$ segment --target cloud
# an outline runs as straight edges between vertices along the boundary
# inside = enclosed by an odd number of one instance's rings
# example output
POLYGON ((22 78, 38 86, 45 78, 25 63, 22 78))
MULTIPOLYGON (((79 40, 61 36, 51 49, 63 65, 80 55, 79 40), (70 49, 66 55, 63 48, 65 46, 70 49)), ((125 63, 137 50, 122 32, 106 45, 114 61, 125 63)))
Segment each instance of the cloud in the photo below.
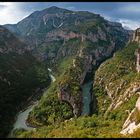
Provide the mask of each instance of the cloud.
POLYGON ((72 7, 68 1, 68 3, 60 2, 26 2, 28 3, 24 2, 0 2, 0 23, 1 25, 8 24, 14 24, 20 21, 24 18, 31 14, 33 12, 38 10, 42 10, 49 7, 54 6, 56 6, 64 8, 68 8, 70 10, 74 10, 75 8, 73 5, 72 7))
POLYGON ((73 6, 69 6, 69 3, 57 2, 0 2, 0 23, 1 25, 8 24, 14 24, 20 21, 24 18, 31 14, 31 13, 35 11, 40 10, 47 8, 51 6, 65 7, 65 8, 67 7, 72 10, 72 9, 76 8, 73 6))
POLYGON ((104 18, 109 21, 111 21, 118 22, 122 24, 122 26, 126 28, 126 27, 132 30, 134 30, 140 27, 140 21, 138 20, 134 20, 122 18, 117 18, 111 17, 107 15, 104 15, 104 18))
POLYGON ((13 24, 16 23, 24 17, 25 17, 26 14, 27 16, 27 12, 22 10, 23 9, 20 9, 16 3, 12 2, 1 2, 0 5, 4 7, 1 9, 0 10, 0 23, 1 25, 9 23, 13 24))
POLYGON ((120 19, 117 21, 121 23, 123 27, 127 27, 134 30, 140 27, 140 22, 127 19, 120 19))
POLYGON ((6 7, 5 5, 1 5, 0 3, 0 8, 2 9, 6 7))

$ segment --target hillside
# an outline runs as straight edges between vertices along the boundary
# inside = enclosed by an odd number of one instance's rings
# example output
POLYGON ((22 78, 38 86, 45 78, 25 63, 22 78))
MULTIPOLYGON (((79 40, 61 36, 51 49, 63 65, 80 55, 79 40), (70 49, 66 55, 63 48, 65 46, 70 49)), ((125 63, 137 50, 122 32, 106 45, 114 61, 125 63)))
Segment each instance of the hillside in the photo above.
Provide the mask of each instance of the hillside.
POLYGON ((39 94, 37 95, 37 91, 49 85, 50 81, 50 79, 47 71, 45 65, 35 59, 35 58, 30 52, 26 50, 27 45, 21 41, 11 33, 5 28, 1 26, 0 27, 0 79, 0 113, 0 137, 3 137, 7 135, 12 127, 13 122, 16 115, 25 105, 27 105, 32 98, 29 97, 33 96, 39 96, 39 94))
MULTIPOLYGON (((139 116, 139 90, 140 76, 139 71, 137 67, 138 63, 136 63, 138 59, 139 50, 138 45, 139 47, 139 34, 136 34, 133 38, 129 40, 129 42, 126 47, 120 50, 113 55, 113 57, 107 60, 101 64, 95 73, 94 77, 93 88, 94 97, 97 101, 96 107, 96 111, 95 109, 93 115, 89 116, 83 116, 78 118, 74 118, 70 119, 58 124, 44 126, 31 131, 20 130, 16 132, 16 137, 22 137, 41 138, 39 137, 48 138, 64 138, 68 137, 73 138, 77 137, 84 138, 99 138, 97 137, 104 138, 102 137, 109 138, 114 138, 118 137, 123 138, 139 137, 139 123, 140 125, 139 116)), ((136 30, 135 34, 139 30, 136 30)))

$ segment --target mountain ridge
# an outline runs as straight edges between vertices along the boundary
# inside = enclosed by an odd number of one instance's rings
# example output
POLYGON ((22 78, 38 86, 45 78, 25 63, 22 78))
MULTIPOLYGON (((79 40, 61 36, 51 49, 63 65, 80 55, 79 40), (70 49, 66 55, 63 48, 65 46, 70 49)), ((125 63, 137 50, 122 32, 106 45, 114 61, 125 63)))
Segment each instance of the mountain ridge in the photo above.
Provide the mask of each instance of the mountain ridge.
MULTIPOLYGON (((51 54, 54 56, 53 52, 48 53, 50 54, 45 54, 39 51, 38 53, 38 50, 42 48, 42 46, 46 47, 46 44, 48 44, 54 41, 58 42, 63 41, 62 45, 64 46, 65 42, 71 39, 78 38, 83 40, 87 39, 93 42, 97 42, 100 39, 104 41, 105 41, 109 38, 106 34, 106 32, 110 33, 113 37, 114 34, 114 39, 120 37, 117 37, 115 32, 123 32, 123 34, 121 33, 122 38, 128 38, 129 31, 123 29, 121 24, 119 23, 111 22, 104 19, 104 18, 97 14, 97 15, 92 13, 83 11, 83 12, 76 11, 75 14, 70 14, 67 18, 67 15, 63 14, 63 15, 59 17, 56 12, 54 16, 48 16, 46 12, 42 14, 41 14, 43 10, 39 12, 37 17, 30 18, 32 17, 34 13, 30 15, 15 25, 4 25, 5 27, 14 32, 15 32, 16 28, 18 28, 16 33, 14 33, 29 45, 28 49, 34 52, 35 56, 39 56, 39 59, 46 61, 46 55, 48 58, 51 54)), ((57 8, 57 9, 61 11, 61 8, 57 8)), ((48 8, 44 10, 46 11, 50 8, 48 8)))

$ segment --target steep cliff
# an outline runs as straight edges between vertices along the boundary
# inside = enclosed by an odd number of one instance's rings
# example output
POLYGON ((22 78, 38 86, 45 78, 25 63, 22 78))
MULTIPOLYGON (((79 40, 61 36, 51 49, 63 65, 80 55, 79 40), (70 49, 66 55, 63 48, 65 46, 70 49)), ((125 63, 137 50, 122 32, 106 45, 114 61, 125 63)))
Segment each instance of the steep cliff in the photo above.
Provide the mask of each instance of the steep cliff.
POLYGON ((35 90, 40 89, 46 87, 49 83, 50 79, 48 75, 48 73, 44 65, 37 61, 30 52, 26 50, 26 44, 22 42, 16 37, 6 29, 4 27, 0 26, 0 127, 0 137, 3 137, 7 135, 12 126, 14 119, 14 118, 19 110, 22 109, 25 104, 29 101, 31 96, 35 94, 37 94, 35 90))
MULTIPOLYGON (((69 137, 91 138, 100 137, 118 137, 139 137, 139 108, 140 76, 137 70, 137 57, 136 53, 139 45, 137 41, 131 41, 126 47, 119 51, 114 54, 112 58, 102 63, 97 70, 94 76, 93 91, 93 98, 96 98, 97 102, 96 106, 93 111, 95 113, 89 117, 82 117, 70 119, 64 122, 62 122, 58 125, 51 127, 44 126, 34 131, 21 132, 17 133, 17 137, 60 137, 64 138, 69 137), (132 133, 134 135, 127 135, 132 133)), ((77 65, 75 59, 71 64, 75 68, 77 65)), ((67 87, 62 88, 64 92, 65 88, 69 90, 69 86, 65 86, 67 87)), ((84 62, 82 58, 80 63, 84 66, 82 62, 84 62)), ((63 79, 66 80, 66 77, 63 79)))
POLYGON ((139 29, 137 29, 134 33, 129 42, 128 46, 121 51, 116 53, 115 54, 112 59, 108 60, 100 66, 96 73, 94 85, 94 91, 97 96, 98 102, 98 108, 99 112, 103 114, 106 117, 112 116, 115 120, 121 120, 120 124, 122 125, 122 131, 120 127, 120 133, 124 135, 126 135, 134 133, 139 127, 139 97, 140 85, 139 64, 139 29), (106 93, 106 97, 105 102, 101 103, 101 99, 106 93), (99 95, 98 96, 99 93, 103 93, 99 95), (99 110, 103 109, 103 111, 99 110))

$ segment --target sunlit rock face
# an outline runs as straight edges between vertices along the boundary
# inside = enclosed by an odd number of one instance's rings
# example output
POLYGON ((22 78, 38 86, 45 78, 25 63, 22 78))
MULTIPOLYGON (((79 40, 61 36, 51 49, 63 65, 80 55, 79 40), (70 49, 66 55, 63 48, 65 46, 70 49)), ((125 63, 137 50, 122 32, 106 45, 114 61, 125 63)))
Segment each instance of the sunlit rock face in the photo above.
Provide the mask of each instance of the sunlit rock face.
POLYGON ((140 28, 137 28, 139 29, 135 29, 137 30, 133 33, 132 40, 133 41, 139 42, 140 40, 140 28))
MULTIPOLYGON (((140 113, 140 97, 138 97, 135 107, 131 112, 123 125, 122 130, 120 133, 124 135, 131 134, 133 134, 139 127, 140 129, 140 123, 139 119, 140 113)), ((140 89, 138 90, 140 91, 140 89)), ((138 93, 140 94, 140 92, 138 93)))
POLYGON ((135 53, 136 57, 136 68, 137 72, 140 72, 140 48, 136 49, 135 53))

